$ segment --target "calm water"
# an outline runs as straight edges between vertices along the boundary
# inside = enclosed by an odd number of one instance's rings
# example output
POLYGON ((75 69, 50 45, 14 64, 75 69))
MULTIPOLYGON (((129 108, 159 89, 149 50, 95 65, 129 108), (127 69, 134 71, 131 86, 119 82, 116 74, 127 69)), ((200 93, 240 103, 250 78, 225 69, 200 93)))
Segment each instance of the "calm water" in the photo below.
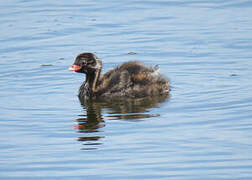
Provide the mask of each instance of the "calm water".
POLYGON ((93 1, 73 2, 65 0, 57 1, 42 1, 10 0, 1 2, 0 11, 0 128, 0 179, 120 179, 252 179, 252 22, 252 2, 247 0, 173 0, 159 0, 93 1), (171 80, 172 86, 170 97, 150 98, 138 100, 120 100, 112 102, 79 102, 77 95, 78 89, 84 79, 83 75, 67 71, 75 56, 82 52, 95 52, 103 61, 105 71, 128 60, 138 60, 150 65, 159 64, 160 71, 171 80))

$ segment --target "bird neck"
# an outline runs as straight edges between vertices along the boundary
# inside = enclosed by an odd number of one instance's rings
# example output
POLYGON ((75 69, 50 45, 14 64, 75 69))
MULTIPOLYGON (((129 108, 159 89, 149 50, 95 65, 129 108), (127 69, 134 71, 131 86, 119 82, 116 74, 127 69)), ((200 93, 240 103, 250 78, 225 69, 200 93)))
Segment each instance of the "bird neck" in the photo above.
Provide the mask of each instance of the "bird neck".
POLYGON ((96 90, 98 83, 100 77, 101 69, 96 69, 95 71, 90 73, 86 74, 86 81, 85 86, 87 93, 91 95, 91 96, 94 95, 95 91, 96 93, 96 90))

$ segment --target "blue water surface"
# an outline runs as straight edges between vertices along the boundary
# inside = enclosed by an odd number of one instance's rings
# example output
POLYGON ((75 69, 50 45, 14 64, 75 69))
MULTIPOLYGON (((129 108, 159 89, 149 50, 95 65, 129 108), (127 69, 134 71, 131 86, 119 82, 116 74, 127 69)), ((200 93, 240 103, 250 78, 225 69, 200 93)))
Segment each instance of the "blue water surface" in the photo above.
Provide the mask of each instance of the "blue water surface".
POLYGON ((63 0, 59 1, 48 1, 9 0, 1 2, 0 11, 0 141, 0 179, 32 180, 37 179, 191 179, 252 179, 252 35, 252 2, 248 0, 157 0, 93 1, 89 0, 79 2, 63 0), (103 72, 129 60, 137 60, 150 65, 158 64, 161 73, 170 79, 172 86, 170 96, 162 99, 151 99, 141 102, 121 101, 112 103, 100 102, 82 105, 77 96, 79 86, 86 76, 66 70, 74 61, 75 56, 82 52, 94 52, 103 62, 103 72))

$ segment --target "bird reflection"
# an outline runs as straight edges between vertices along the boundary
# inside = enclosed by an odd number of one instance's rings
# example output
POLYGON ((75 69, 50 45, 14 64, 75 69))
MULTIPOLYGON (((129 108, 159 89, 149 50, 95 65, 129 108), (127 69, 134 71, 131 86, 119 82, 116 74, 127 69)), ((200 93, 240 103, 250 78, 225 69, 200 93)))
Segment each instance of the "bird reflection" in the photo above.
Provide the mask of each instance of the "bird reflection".
POLYGON ((85 99, 79 98, 80 103, 83 107, 85 111, 85 114, 79 115, 81 117, 75 120, 78 122, 76 127, 79 133, 83 133, 83 136, 77 139, 85 144, 82 145, 88 145, 88 148, 81 148, 84 150, 90 150, 97 149, 97 145, 101 145, 100 140, 105 137, 96 134, 101 134, 103 126, 105 128, 105 123, 104 119, 109 120, 122 120, 133 121, 137 122, 151 117, 159 116, 159 114, 151 114, 151 108, 159 107, 161 103, 165 101, 169 98, 169 94, 165 94, 160 96, 140 98, 136 99, 128 99, 124 98, 114 99, 85 99))

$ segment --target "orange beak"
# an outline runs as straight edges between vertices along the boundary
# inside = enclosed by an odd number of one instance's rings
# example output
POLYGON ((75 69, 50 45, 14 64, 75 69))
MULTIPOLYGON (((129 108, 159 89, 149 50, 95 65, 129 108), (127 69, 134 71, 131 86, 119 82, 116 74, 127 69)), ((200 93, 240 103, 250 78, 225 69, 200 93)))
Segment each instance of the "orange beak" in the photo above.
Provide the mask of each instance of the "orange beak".
POLYGON ((69 67, 68 70, 71 71, 78 71, 83 67, 76 65, 72 65, 72 67, 69 67))

